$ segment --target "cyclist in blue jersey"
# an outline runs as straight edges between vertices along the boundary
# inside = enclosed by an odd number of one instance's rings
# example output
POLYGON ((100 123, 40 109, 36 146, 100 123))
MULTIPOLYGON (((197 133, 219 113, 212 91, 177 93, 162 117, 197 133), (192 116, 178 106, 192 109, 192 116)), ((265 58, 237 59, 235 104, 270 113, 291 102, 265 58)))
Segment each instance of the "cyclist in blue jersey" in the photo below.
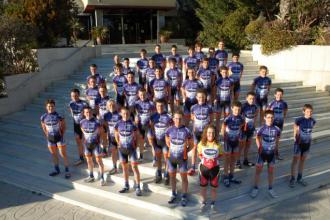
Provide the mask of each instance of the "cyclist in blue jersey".
POLYGON ((150 85, 151 81, 156 78, 155 74, 155 70, 156 68, 155 64, 155 60, 151 59, 149 59, 148 66, 148 68, 146 70, 146 81, 145 88, 148 93, 151 94, 150 85))
POLYGON ((119 64, 115 66, 115 76, 113 79, 113 87, 116 94, 116 101, 120 106, 124 106, 125 102, 124 95, 124 86, 127 82, 127 81, 126 77, 122 74, 122 65, 119 64))
MULTIPOLYGON (((163 99, 168 101, 169 98, 171 94, 170 93, 171 91, 170 84, 164 79, 162 69, 158 67, 156 67, 155 72, 155 79, 152 80, 150 84, 152 98, 154 101, 158 99, 163 99)), ((167 105, 165 107, 167 110, 167 105)))
MULTIPOLYGON (((244 128, 242 132, 242 144, 240 150, 240 156, 243 150, 243 165, 246 166, 250 166, 248 167, 254 166, 254 163, 248 161, 248 155, 251 144, 251 141, 253 137, 256 126, 256 121, 258 113, 258 106, 254 103, 255 97, 255 93, 253 92, 248 92, 246 98, 246 102, 243 103, 241 112, 242 114, 245 119, 245 124, 244 128)), ((239 158, 236 165, 240 168, 242 168, 241 165, 240 158, 239 158)))
POLYGON ((133 72, 131 73, 135 74, 134 69, 130 67, 130 62, 129 58, 124 58, 124 59, 122 67, 122 72, 123 74, 126 78, 127 80, 127 75, 129 72, 133 72))
POLYGON ((237 53, 233 53, 232 58, 232 62, 227 65, 229 72, 230 78, 232 78, 234 82, 234 89, 233 87, 234 95, 234 100, 238 100, 238 99, 240 92, 240 81, 242 77, 244 68, 244 66, 243 64, 239 62, 239 54, 237 53))
POLYGON ((138 159, 142 160, 143 158, 144 146, 146 145, 145 138, 148 132, 149 127, 150 123, 150 118, 153 113, 155 109, 154 103, 147 98, 147 94, 144 88, 140 88, 139 92, 138 93, 139 99, 136 101, 135 106, 136 115, 135 119, 135 123, 137 124, 139 132, 138 137, 138 143, 137 141, 140 151, 140 158, 138 159))
POLYGON ((136 83, 134 78, 134 74, 133 72, 129 72, 127 76, 127 78, 128 82, 124 85, 125 105, 130 111, 132 115, 135 111, 135 103, 138 99, 138 92, 141 87, 138 83, 136 83))
POLYGON ((109 100, 107 103, 107 108, 108 112, 104 115, 104 123, 107 128, 107 132, 109 145, 109 149, 111 152, 113 167, 109 172, 110 175, 116 174, 118 172, 117 168, 118 152, 118 146, 115 137, 115 126, 120 119, 122 118, 120 114, 117 110, 116 104, 114 100, 109 100))
POLYGON ((195 174, 196 170, 197 150, 197 146, 200 141, 202 136, 203 130, 207 125, 212 124, 213 124, 213 115, 212 106, 206 103, 206 91, 203 89, 199 89, 198 88, 196 97, 198 102, 198 103, 192 106, 191 109, 191 119, 193 123, 194 149, 193 147, 192 154, 192 166, 189 170, 187 174, 191 176, 195 174))
POLYGON ((198 41, 195 45, 195 56, 197 59, 200 65, 201 65, 204 58, 206 58, 206 56, 202 51, 202 44, 199 42, 198 41))
POLYGON ((135 191, 137 196, 141 196, 142 192, 140 186, 140 176, 137 159, 137 154, 136 150, 137 146, 136 142, 137 140, 137 130, 132 120, 130 120, 130 113, 127 108, 123 107, 121 110, 121 114, 122 118, 115 126, 115 137, 118 145, 119 155, 120 160, 122 164, 123 170, 124 180, 125 178, 125 184, 124 188, 119 191, 119 193, 125 193, 129 191, 129 173, 128 160, 129 158, 133 170, 135 179, 136 187, 135 191))
POLYGON ((98 88, 100 96, 96 101, 96 102, 98 106, 99 111, 98 112, 98 118, 99 120, 103 120, 104 114, 107 113, 107 107, 106 109, 107 102, 110 98, 109 99, 107 88, 104 86, 98 88))
POLYGON ((56 176, 60 174, 58 151, 64 161, 65 171, 65 178, 70 178, 70 174, 68 165, 68 161, 66 151, 66 145, 64 141, 64 135, 66 128, 65 122, 63 117, 58 114, 55 109, 55 101, 51 99, 48 99, 45 104, 46 109, 46 113, 41 116, 41 126, 45 135, 47 142, 48 148, 52 156, 54 167, 55 170, 50 173, 49 172, 49 176, 56 176))
POLYGON ((209 62, 209 69, 215 74, 216 78, 216 80, 219 76, 219 72, 218 74, 219 68, 219 61, 215 56, 215 51, 214 47, 210 47, 208 53, 209 51, 209 58, 208 56, 209 62))
POLYGON ((228 187, 230 186, 230 183, 240 184, 241 182, 240 180, 234 179, 234 174, 235 164, 239 153, 241 138, 241 133, 245 124, 245 120, 241 114, 241 103, 235 100, 232 105, 232 114, 225 118, 223 122, 221 132, 224 142, 224 153, 225 157, 224 166, 224 179, 223 181, 225 186, 228 187))
POLYGON ((83 145, 82 142, 82 132, 80 128, 80 122, 83 118, 83 109, 88 106, 88 103, 80 99, 80 91, 77 89, 72 89, 70 94, 71 98, 71 100, 69 104, 69 109, 73 118, 73 124, 75 139, 78 149, 79 159, 73 164, 76 166, 80 165, 80 164, 84 163, 83 145))
POLYGON ((171 58, 169 61, 169 68, 166 73, 166 77, 170 85, 171 89, 170 95, 171 93, 170 104, 171 111, 173 114, 175 106, 177 108, 178 108, 180 104, 180 95, 183 78, 181 70, 177 67, 175 58, 171 58))
POLYGON ((264 163, 267 162, 268 168, 268 183, 269 185, 268 190, 271 197, 276 198, 278 197, 273 188, 273 181, 274 177, 273 175, 274 171, 275 159, 275 153, 278 149, 279 138, 281 132, 279 128, 273 125, 274 115, 273 110, 266 110, 264 118, 265 118, 265 124, 258 130, 256 138, 256 142, 258 150, 256 170, 254 181, 254 187, 250 195, 253 199, 256 197, 259 191, 259 183, 260 175, 262 171, 264 163))
MULTIPOLYGON (((284 93, 283 89, 279 88, 277 88, 274 93, 275 99, 271 102, 269 103, 267 108, 268 110, 272 110, 274 113, 274 125, 278 127, 282 132, 284 124, 284 123, 288 110, 288 106, 286 102, 282 99, 284 93)), ((276 151, 276 159, 280 160, 284 159, 280 157, 279 151, 276 151)))
POLYGON ((259 71, 259 76, 255 78, 252 84, 252 91, 255 91, 256 95, 256 103, 258 106, 260 110, 260 124, 261 126, 263 121, 264 115, 264 111, 266 110, 268 102, 268 95, 270 91, 272 82, 270 78, 268 77, 267 76, 268 68, 265 66, 260 66, 259 71))
POLYGON ((215 57, 219 60, 219 67, 224 66, 228 65, 227 64, 228 58, 228 53, 225 49, 225 44, 223 40, 220 40, 218 44, 218 49, 215 53, 215 57))
POLYGON ((91 108, 94 115, 95 117, 98 113, 99 107, 97 102, 100 98, 100 96, 97 85, 96 84, 96 78, 97 77, 93 76, 91 78, 90 76, 88 83, 88 87, 85 93, 86 93, 86 98, 91 108))
POLYGON ((84 111, 84 119, 80 121, 80 125, 83 135, 84 150, 87 162, 89 173, 89 177, 83 180, 88 183, 94 182, 95 178, 93 172, 94 167, 93 156, 94 155, 97 163, 99 167, 100 179, 100 183, 103 187, 106 183, 104 176, 104 166, 101 154, 101 145, 106 146, 108 145, 106 135, 101 125, 97 119, 93 115, 90 107, 85 107, 83 113, 84 111))
POLYGON ((197 79, 198 79, 202 82, 203 86, 207 93, 207 101, 211 104, 213 103, 213 99, 214 99, 212 92, 212 88, 213 88, 215 83, 216 77, 213 71, 210 70, 209 65, 209 60, 208 58, 204 58, 202 61, 202 65, 201 66, 197 72, 197 79))
POLYGON ((188 56, 184 59, 183 74, 183 79, 187 79, 188 78, 187 74, 187 70, 190 69, 194 69, 196 72, 199 68, 199 62, 194 53, 195 53, 195 51, 193 47, 189 47, 188 50, 188 56))
POLYGON ((195 77, 195 70, 193 69, 188 69, 187 72, 189 78, 183 82, 183 84, 181 88, 181 91, 184 103, 183 109, 184 109, 185 124, 188 125, 191 117, 190 115, 192 106, 197 103, 196 95, 198 89, 203 88, 203 86, 201 82, 197 79, 195 77))
POLYGON ((146 57, 147 53, 148 52, 144 49, 141 49, 140 54, 140 59, 137 61, 136 66, 136 70, 138 74, 139 78, 139 84, 143 87, 145 86, 146 82, 146 71, 148 67, 148 58, 146 57))
POLYGON ((187 174, 188 152, 193 148, 192 137, 191 133, 188 128, 183 125, 182 121, 183 117, 183 113, 177 110, 173 115, 174 126, 169 127, 166 131, 166 137, 165 135, 166 144, 169 148, 168 157, 168 170, 170 175, 170 179, 172 191, 172 195, 168 203, 172 204, 176 201, 177 197, 176 182, 176 176, 177 170, 178 168, 181 176, 182 186, 182 194, 181 205, 186 207, 187 203, 188 181, 187 174))
POLYGON ((153 59, 155 62, 156 66, 161 68, 164 72, 166 65, 166 60, 165 56, 161 53, 161 47, 158 43, 155 47, 155 54, 150 58, 153 59))
POLYGON ((94 76, 96 80, 96 84, 97 86, 101 86, 105 85, 105 79, 101 74, 97 73, 97 65, 95 64, 91 64, 90 66, 90 70, 91 76, 90 74, 87 78, 87 85, 89 81, 90 76, 91 77, 94 76))
POLYGON ((230 107, 233 95, 233 81, 228 76, 228 68, 224 66, 221 66, 220 69, 221 77, 220 77, 216 80, 215 85, 213 88, 213 93, 215 98, 214 103, 214 112, 216 112, 216 123, 217 135, 218 137, 220 126, 220 122, 222 111, 223 113, 223 118, 226 118, 230 113, 230 107))
POLYGON ((155 179, 156 184, 162 182, 162 155, 164 158, 165 165, 164 169, 164 173, 165 185, 169 185, 169 177, 167 169, 167 158, 168 148, 166 144, 165 139, 166 130, 173 124, 172 117, 166 112, 165 107, 165 100, 156 100, 156 113, 153 114, 150 119, 150 128, 148 134, 148 139, 149 143, 153 148, 154 159, 153 164, 157 166, 157 169, 155 179))
POLYGON ((295 181, 303 186, 307 186, 307 183, 302 177, 304 167, 304 163, 309 153, 312 140, 312 130, 315 126, 316 122, 314 118, 312 118, 313 108, 311 104, 305 104, 303 108, 303 113, 304 115, 297 118, 296 119, 293 126, 295 142, 294 143, 294 153, 291 166, 291 175, 290 182, 289 186, 293 188, 295 185, 295 181), (298 162, 298 172, 297 179, 295 178, 296 170, 296 166, 298 162))
POLYGON ((183 61, 181 55, 180 56, 177 52, 177 47, 176 45, 172 45, 171 50, 171 54, 168 56, 167 61, 167 66, 170 67, 170 63, 172 59, 175 59, 176 60, 175 67, 176 67, 180 70, 182 70, 183 63, 182 63, 183 61))

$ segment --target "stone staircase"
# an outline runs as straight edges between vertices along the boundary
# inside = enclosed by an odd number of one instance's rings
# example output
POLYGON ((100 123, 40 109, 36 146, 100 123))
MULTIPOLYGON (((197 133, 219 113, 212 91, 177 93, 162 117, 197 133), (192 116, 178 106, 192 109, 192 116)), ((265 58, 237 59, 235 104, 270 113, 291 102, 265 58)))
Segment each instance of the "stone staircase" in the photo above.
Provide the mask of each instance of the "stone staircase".
MULTIPOLYGON (((39 119, 44 110, 44 101, 48 98, 56 99, 56 108, 58 112, 65 116, 67 125, 66 139, 68 156, 71 162, 77 159, 77 148, 74 140, 72 120, 67 107, 70 100, 70 90, 75 87, 80 88, 82 95, 85 90, 85 80, 88 74, 88 68, 91 63, 96 63, 99 67, 99 72, 107 78, 110 96, 114 97, 109 74, 112 70, 113 63, 112 58, 114 48, 105 48, 103 56, 89 61, 79 70, 73 73, 68 79, 55 82, 50 86, 21 111, 1 118, 0 123, 0 175, 2 181, 64 201, 107 216, 112 219, 231 219, 301 194, 330 182, 330 150, 327 142, 330 138, 330 98, 328 92, 316 91, 315 86, 304 86, 302 81, 280 81, 273 75, 269 75, 273 80, 273 91, 277 86, 284 89, 284 99, 288 102, 289 111, 280 143, 280 151, 284 159, 276 164, 274 187, 280 197, 276 199, 272 199, 266 195, 267 178, 266 173, 262 175, 261 193, 254 201, 248 196, 254 174, 254 167, 236 171, 236 176, 244 182, 239 186, 232 185, 230 188, 226 188, 221 184, 218 190, 218 200, 216 210, 212 212, 208 211, 201 213, 199 206, 199 182, 197 176, 189 177, 189 189, 190 193, 188 206, 184 208, 179 205, 168 205, 167 200, 171 193, 170 188, 161 184, 155 184, 153 180, 156 168, 152 168, 150 148, 145 154, 145 161, 139 166, 143 185, 143 197, 136 197, 133 191, 127 194, 118 193, 124 182, 121 174, 108 176, 107 186, 101 187, 98 182, 87 184, 82 181, 87 175, 87 166, 71 167, 72 178, 66 181, 63 174, 57 177, 49 177, 48 173, 52 167, 50 157, 40 125, 39 119), (294 118, 301 115, 301 109, 304 103, 311 103, 314 107, 314 116, 317 121, 313 136, 313 143, 309 160, 306 165, 305 178, 310 184, 306 187, 297 187, 292 189, 287 186, 293 147, 292 128, 294 118)), ((241 61, 245 66, 245 71, 243 76, 241 97, 244 97, 250 86, 253 78, 257 76, 258 66, 247 51, 241 54, 241 61)), ((136 47, 131 53, 128 49, 122 53, 130 57, 133 66, 140 48, 136 47)), ((107 171, 111 168, 113 162, 107 157, 104 161, 107 171)), ((256 151, 254 143, 250 155, 251 159, 255 161, 256 151)), ((179 53, 185 54, 183 46, 179 53)), ((133 186, 133 180, 132 175, 130 185, 133 186)))

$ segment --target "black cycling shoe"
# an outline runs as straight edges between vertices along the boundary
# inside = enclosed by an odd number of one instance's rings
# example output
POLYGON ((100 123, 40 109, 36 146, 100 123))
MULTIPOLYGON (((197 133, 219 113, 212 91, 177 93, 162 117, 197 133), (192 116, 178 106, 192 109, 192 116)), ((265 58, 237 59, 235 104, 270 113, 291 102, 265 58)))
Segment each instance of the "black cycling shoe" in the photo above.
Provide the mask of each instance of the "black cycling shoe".
POLYGON ((244 166, 251 167, 255 166, 255 164, 247 160, 244 160, 243 163, 244 166))
POLYGON ((54 171, 50 173, 49 172, 49 176, 53 176, 52 177, 59 175, 61 173, 58 171, 54 171))

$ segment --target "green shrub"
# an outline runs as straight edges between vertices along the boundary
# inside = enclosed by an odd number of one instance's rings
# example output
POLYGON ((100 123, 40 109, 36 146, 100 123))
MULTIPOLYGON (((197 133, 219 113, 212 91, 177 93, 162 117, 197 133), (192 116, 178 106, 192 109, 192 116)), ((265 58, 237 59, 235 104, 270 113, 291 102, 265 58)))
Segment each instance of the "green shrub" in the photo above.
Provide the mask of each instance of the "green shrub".
POLYGON ((277 20, 273 22, 270 22, 266 25, 265 25, 263 34, 261 38, 261 45, 262 53, 268 55, 276 53, 282 50, 290 48, 295 45, 297 44, 297 38, 294 32, 290 31, 282 21, 278 20, 277 20))
POLYGON ((247 38, 251 43, 255 44, 259 44, 261 40, 262 35, 264 30, 263 29, 264 24, 265 26, 266 20, 264 17, 261 17, 257 19, 252 21, 245 27, 245 31, 247 38))

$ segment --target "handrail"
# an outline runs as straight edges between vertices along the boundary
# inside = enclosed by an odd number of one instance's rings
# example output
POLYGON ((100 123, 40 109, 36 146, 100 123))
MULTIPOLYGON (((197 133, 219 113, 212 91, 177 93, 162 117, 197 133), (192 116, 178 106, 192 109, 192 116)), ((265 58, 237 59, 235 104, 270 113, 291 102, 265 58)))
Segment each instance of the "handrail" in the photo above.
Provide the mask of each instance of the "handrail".
MULTIPOLYGON (((68 57, 52 60, 50 61, 44 65, 41 71, 47 67, 51 65, 56 62, 63 61, 64 61, 70 58, 77 53, 89 43, 90 43, 91 40, 88 40, 87 42, 80 47, 76 48, 78 49, 74 51, 67 56, 68 57)), ((10 89, 11 90, 15 90, 23 85, 25 85, 31 80, 40 75, 36 74, 32 74, 32 75, 15 87, 10 89)), ((9 95, 9 91, 7 91, 8 96, 9 95)))

